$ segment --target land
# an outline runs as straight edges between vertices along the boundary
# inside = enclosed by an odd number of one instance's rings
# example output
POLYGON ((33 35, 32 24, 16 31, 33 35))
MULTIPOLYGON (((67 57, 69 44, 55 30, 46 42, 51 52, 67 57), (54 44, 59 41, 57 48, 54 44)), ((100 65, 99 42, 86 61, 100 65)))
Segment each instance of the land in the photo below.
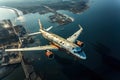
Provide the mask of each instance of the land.
POLYGON ((19 39, 20 35, 21 37, 26 34, 26 30, 22 27, 24 26, 19 25, 13 26, 13 25, 10 20, 3 20, 2 22, 1 20, 1 25, 0 26, 2 27, 1 32, 6 31, 7 32, 7 36, 4 35, 0 36, 0 43, 1 41, 0 46, 0 66, 5 66, 6 65, 20 63, 21 61, 21 56, 22 58, 21 52, 4 52, 4 49, 7 48, 18 48, 22 47, 22 44, 19 39))
POLYGON ((62 14, 56 14, 49 16, 49 17, 52 23, 55 23, 56 22, 60 25, 62 25, 70 23, 74 21, 74 19, 70 17, 68 17, 62 14))
POLYGON ((46 0, 40 0, 42 1, 38 1, 30 2, 32 1, 28 2, 27 1, 23 2, 10 2, 0 6, 7 6, 16 8, 24 12, 24 14, 30 13, 34 13, 39 12, 40 14, 44 14, 50 12, 49 10, 44 7, 44 6, 48 6, 53 9, 56 10, 67 10, 72 12, 76 14, 78 14, 89 8, 88 4, 89 0, 65 0, 67 1, 63 0, 58 0, 54 1, 50 0, 52 1, 46 0))
POLYGON ((10 20, 2 20, 1 22, 0 20, 1 25, 0 23, 1 28, 1 32, 5 31, 8 32, 7 36, 3 35, 0 35, 0 41, 2 40, 6 40, 7 38, 7 41, 5 41, 2 43, 0 43, 0 67, 5 67, 10 65, 21 64, 26 77, 26 79, 24 80, 41 80, 41 77, 37 74, 36 73, 33 66, 32 67, 32 62, 31 64, 30 60, 28 61, 24 58, 25 56, 21 53, 23 52, 5 52, 4 49, 11 48, 18 48, 25 47, 26 44, 30 44, 28 43, 32 41, 28 41, 31 40, 31 37, 30 39, 26 36, 27 34, 27 33, 24 27, 20 25, 13 26, 13 25, 10 20), (18 38, 17 39, 17 40, 14 39, 18 38), (8 39, 9 38, 11 39, 8 39))
POLYGON ((62 25, 70 23, 74 21, 74 19, 73 18, 68 16, 69 15, 63 14, 62 14, 54 10, 47 6, 43 6, 46 8, 51 12, 54 14, 49 16, 50 22, 55 23, 55 22, 59 24, 60 25, 62 25))
MULTIPOLYGON (((66 10, 71 12, 75 14, 79 14, 89 8, 88 4, 89 0, 74 0, 76 1, 72 0, 55 0, 57 1, 50 0, 52 1, 46 0, 42 0, 40 1, 33 1, 35 2, 30 1, 18 2, 13 2, 5 3, 5 5, 0 5, 3 6, 7 6, 19 9, 20 10, 24 13, 23 14, 35 13, 37 12, 42 15, 43 14, 45 14, 51 12, 55 14, 53 15, 51 15, 49 16, 50 22, 55 23, 59 23, 57 24, 62 25, 70 23, 74 21, 74 20, 73 18, 57 12, 57 10, 66 10)), ((7 31, 6 34, 8 34, 7 31)))

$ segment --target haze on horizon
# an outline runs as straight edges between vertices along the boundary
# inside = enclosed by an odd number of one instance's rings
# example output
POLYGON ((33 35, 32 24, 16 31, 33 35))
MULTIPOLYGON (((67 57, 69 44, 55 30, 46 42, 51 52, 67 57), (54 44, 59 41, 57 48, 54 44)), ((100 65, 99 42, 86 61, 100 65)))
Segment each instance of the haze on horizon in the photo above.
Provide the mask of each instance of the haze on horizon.
MULTIPOLYGON (((50 1, 50 0, 0 0, 0 2, 23 2, 24 1, 24 2, 27 2, 28 1, 29 2, 30 1, 34 2, 34 1, 50 1)), ((62 1, 62 0, 51 0, 51 1, 62 1)), ((64 0, 63 1, 64 1, 64 0)))

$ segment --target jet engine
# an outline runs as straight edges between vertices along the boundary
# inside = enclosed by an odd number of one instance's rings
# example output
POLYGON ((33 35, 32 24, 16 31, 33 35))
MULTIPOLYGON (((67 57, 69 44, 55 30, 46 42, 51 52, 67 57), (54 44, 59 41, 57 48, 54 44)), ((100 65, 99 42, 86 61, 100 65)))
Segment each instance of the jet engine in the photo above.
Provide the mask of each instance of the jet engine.
POLYGON ((54 57, 53 51, 52 53, 50 50, 47 50, 45 54, 49 59, 53 59, 54 57))
POLYGON ((82 41, 76 40, 75 44, 76 44, 81 47, 85 46, 84 45, 84 43, 82 41))

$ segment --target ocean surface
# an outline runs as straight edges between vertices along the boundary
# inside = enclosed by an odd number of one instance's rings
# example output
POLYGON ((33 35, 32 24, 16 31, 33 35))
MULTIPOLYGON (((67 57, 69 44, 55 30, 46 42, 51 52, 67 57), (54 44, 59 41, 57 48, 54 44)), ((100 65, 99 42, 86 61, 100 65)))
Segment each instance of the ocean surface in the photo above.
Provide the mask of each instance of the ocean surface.
MULTIPOLYGON (((52 14, 53 13, 49 13, 42 15, 37 14, 39 13, 25 15, 20 19, 17 21, 13 23, 18 24, 23 24, 29 33, 38 31, 39 30, 38 19, 40 18, 44 28, 51 26, 54 28, 49 31, 66 38, 70 36, 76 31, 79 29, 78 24, 80 24, 83 28, 83 33, 79 36, 78 40, 84 41, 85 45, 84 50, 87 56, 87 60, 76 60, 71 56, 65 53, 66 52, 57 51, 53 51, 55 54, 55 59, 53 60, 48 60, 45 55, 44 56, 45 51, 30 52, 25 53, 26 56, 31 59, 31 58, 35 60, 33 64, 37 73, 41 74, 44 79, 47 80, 103 80, 101 79, 110 80, 120 80, 120 46, 119 48, 120 42, 120 0, 90 0, 89 5, 91 7, 80 14, 72 14, 74 13, 68 11, 60 10, 58 12, 66 14, 74 18, 75 20, 74 22, 66 25, 60 26, 58 24, 50 23, 48 17, 48 16, 52 14)), ((16 69, 16 70, 12 72, 9 76, 1 80, 24 80, 24 73, 21 67, 21 66, 17 68, 16 69)), ((50 43, 46 40, 40 35, 34 37, 36 41, 35 43, 30 46, 32 46, 49 44, 50 43)), ((7 13, 6 11, 2 11, 2 12, 7 13)), ((11 15, 9 16, 13 16, 15 15, 11 15)), ((0 16, 0 18, 2 17, 4 16, 0 16)), ((0 13, 1 15, 1 10, 0 13)))

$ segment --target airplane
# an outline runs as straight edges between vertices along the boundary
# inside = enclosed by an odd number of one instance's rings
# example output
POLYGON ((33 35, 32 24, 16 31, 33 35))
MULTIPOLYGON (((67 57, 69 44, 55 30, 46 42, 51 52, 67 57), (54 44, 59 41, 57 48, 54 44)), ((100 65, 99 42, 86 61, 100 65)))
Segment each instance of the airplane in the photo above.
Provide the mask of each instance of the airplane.
POLYGON ((53 56, 53 52, 52 54, 51 50, 62 50, 67 52, 65 53, 71 54, 77 58, 85 60, 86 59, 86 55, 84 51, 82 49, 84 43, 82 41, 76 40, 83 30, 83 29, 79 24, 80 29, 77 31, 71 36, 66 39, 59 36, 50 32, 48 32, 52 27, 52 26, 46 29, 44 29, 40 21, 40 18, 38 21, 40 28, 39 32, 37 32, 29 34, 29 36, 31 36, 35 35, 40 34, 46 39, 49 41, 50 41, 50 45, 41 46, 26 48, 11 49, 7 49, 3 50, 6 52, 17 51, 35 51, 46 50, 46 55, 48 58, 52 58, 53 56))

